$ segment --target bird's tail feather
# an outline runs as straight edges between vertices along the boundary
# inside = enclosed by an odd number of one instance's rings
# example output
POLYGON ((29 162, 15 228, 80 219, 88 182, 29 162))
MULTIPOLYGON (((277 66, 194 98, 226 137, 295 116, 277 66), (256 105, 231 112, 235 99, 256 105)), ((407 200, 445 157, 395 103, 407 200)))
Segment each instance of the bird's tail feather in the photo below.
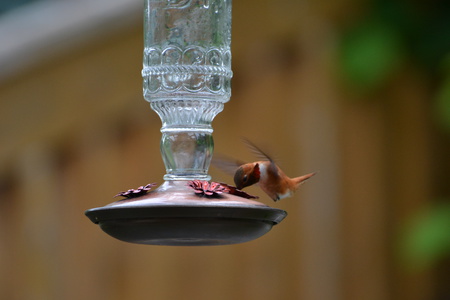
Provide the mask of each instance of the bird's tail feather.
POLYGON ((314 173, 311 173, 297 177, 293 178, 293 180, 295 183, 295 188, 297 189, 298 187, 309 179, 316 174, 318 173, 316 172, 312 172, 314 173))

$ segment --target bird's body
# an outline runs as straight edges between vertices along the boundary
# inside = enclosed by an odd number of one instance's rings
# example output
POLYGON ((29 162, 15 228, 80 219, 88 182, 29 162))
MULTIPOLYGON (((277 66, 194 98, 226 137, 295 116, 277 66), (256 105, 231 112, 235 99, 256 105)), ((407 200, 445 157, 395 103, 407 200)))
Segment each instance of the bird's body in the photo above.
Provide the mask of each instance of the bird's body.
POLYGON ((229 168, 231 163, 235 165, 234 172, 234 182, 239 190, 257 183, 261 189, 271 198, 275 201, 292 196, 299 186, 316 173, 311 173, 301 176, 293 178, 288 177, 275 163, 271 158, 250 142, 246 141, 247 144, 256 154, 264 159, 259 161, 249 163, 229 162, 224 163, 222 159, 214 164, 225 170, 224 166, 229 165, 225 168, 229 168))
POLYGON ((286 175, 273 161, 258 161, 240 165, 235 174, 234 179, 237 188, 241 189, 254 184, 257 183, 262 190, 271 198, 276 201, 280 200, 284 198, 291 197, 301 184, 314 175, 316 173, 310 173, 299 177, 291 178, 286 175))

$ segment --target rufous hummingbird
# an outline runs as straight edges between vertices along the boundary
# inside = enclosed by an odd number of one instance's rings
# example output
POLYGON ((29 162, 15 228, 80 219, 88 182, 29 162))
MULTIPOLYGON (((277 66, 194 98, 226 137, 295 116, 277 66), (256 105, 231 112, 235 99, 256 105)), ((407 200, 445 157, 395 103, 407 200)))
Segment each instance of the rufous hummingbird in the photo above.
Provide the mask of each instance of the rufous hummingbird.
POLYGON ((278 201, 284 198, 291 197, 301 184, 316 174, 316 172, 310 173, 302 176, 291 178, 286 175, 276 164, 273 159, 248 140, 244 139, 244 141, 251 150, 263 160, 249 163, 244 163, 222 157, 213 158, 213 164, 224 171, 230 173, 234 173, 234 181, 237 188, 242 189, 257 183, 262 190, 271 198, 275 201, 278 201))

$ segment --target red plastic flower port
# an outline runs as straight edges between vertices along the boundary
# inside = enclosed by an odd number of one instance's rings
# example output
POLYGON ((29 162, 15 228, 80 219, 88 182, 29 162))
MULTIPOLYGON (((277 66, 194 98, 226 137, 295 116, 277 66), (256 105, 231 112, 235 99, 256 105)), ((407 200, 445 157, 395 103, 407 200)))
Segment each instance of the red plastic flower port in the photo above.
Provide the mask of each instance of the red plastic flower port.
POLYGON ((151 183, 144 186, 141 186, 136 189, 130 189, 124 192, 120 192, 113 197, 115 197, 122 196, 128 199, 138 197, 147 194, 155 185, 156 187, 156 183, 151 183))
POLYGON ((249 194, 234 187, 224 183, 212 182, 197 180, 193 180, 188 183, 188 186, 192 188, 196 194, 203 196, 211 197, 218 196, 223 193, 233 194, 234 195, 249 199, 255 199, 259 197, 249 194))
POLYGON ((222 193, 226 192, 226 188, 224 187, 220 184, 216 182, 212 182, 197 180, 193 180, 188 183, 188 187, 189 186, 194 189, 194 191, 196 194, 208 196, 216 196, 222 193))

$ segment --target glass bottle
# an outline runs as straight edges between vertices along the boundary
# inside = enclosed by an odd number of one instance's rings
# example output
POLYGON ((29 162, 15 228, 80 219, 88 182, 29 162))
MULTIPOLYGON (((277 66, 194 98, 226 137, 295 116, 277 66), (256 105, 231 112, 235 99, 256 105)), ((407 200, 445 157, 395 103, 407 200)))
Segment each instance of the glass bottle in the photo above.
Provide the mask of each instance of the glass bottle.
POLYGON ((162 120, 161 154, 166 168, 165 180, 211 180, 208 171, 214 147, 211 123, 215 116, 223 110, 224 103, 230 100, 231 92, 230 80, 232 76, 230 43, 231 39, 231 0, 146 0, 144 18, 144 54, 142 75, 144 97, 162 120))

